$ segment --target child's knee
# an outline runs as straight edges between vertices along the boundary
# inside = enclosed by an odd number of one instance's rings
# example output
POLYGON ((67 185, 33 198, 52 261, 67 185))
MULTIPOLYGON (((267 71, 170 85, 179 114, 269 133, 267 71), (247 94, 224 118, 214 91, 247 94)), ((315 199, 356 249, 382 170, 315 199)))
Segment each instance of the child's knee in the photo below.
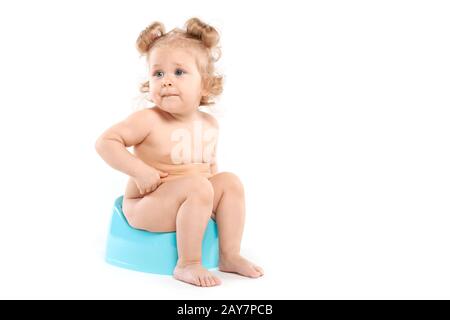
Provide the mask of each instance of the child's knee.
POLYGON ((195 199, 203 202, 212 203, 214 196, 214 190, 212 185, 208 179, 201 176, 191 176, 187 182, 188 188, 188 197, 195 198, 195 199))
POLYGON ((236 174, 229 172, 222 172, 223 176, 225 188, 225 190, 229 192, 244 193, 244 187, 240 179, 236 174))

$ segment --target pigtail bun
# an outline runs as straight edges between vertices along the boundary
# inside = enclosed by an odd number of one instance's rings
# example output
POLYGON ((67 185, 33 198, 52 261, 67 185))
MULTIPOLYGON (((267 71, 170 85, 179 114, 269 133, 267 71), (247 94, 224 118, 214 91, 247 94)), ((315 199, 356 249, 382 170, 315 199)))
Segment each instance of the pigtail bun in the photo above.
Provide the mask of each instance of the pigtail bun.
POLYGON ((165 29, 163 24, 159 22, 154 22, 141 32, 136 42, 137 50, 142 54, 146 54, 149 50, 151 46, 155 41, 156 40, 165 34, 165 29))
POLYGON ((203 44, 207 48, 214 48, 219 42, 219 35, 215 28, 203 22, 197 18, 191 18, 185 23, 186 29, 186 33, 195 38, 199 39, 203 44))

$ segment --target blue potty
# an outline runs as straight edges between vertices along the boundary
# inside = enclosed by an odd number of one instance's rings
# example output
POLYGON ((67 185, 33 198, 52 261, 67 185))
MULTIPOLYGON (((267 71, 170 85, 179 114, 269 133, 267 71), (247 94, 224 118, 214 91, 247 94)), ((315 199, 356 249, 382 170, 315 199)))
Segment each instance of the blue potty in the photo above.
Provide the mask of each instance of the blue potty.
MULTIPOLYGON (((140 230, 132 228, 128 223, 122 211, 122 207, 123 195, 115 200, 107 243, 106 256, 106 261, 110 264, 121 267, 138 271, 167 275, 172 275, 178 258, 175 232, 165 232, 159 233, 140 230)), ((206 228, 202 244, 202 263, 205 268, 214 268, 218 267, 219 257, 219 250, 217 224, 211 218, 206 228)))

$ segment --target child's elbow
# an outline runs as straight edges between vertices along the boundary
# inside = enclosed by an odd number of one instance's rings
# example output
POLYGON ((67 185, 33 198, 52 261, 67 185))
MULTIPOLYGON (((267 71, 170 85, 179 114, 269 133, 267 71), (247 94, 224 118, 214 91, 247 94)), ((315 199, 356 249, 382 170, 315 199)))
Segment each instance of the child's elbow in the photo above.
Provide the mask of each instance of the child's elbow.
POLYGON ((100 136, 95 142, 95 149, 97 153, 101 155, 102 151, 104 148, 104 146, 105 140, 103 136, 100 136))

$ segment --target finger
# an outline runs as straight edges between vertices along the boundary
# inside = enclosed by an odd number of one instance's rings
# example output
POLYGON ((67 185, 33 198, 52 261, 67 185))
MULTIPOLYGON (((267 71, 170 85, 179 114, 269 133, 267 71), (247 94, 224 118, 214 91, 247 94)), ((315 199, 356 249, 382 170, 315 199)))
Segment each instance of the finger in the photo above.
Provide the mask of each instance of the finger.
POLYGON ((159 171, 160 176, 165 177, 169 174, 167 172, 159 171))

